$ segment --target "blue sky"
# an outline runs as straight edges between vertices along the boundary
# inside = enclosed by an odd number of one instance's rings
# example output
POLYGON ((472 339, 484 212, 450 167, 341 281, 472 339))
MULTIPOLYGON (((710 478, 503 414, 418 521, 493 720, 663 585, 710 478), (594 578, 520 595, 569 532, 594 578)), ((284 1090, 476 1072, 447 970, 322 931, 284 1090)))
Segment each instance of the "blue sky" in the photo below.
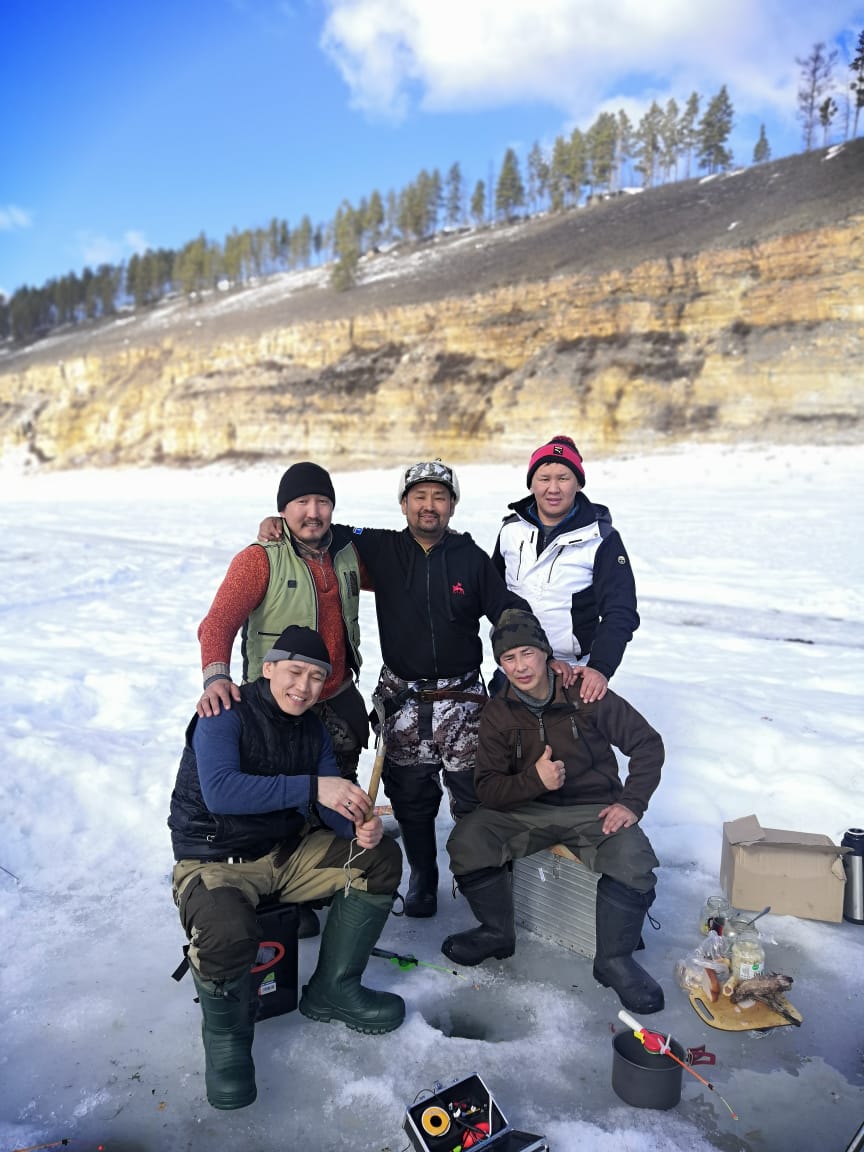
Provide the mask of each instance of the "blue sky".
POLYGON ((600 111, 624 108, 636 122, 653 99, 683 102, 694 89, 709 99, 725 82, 735 109, 735 161, 749 164, 762 121, 775 157, 801 149, 801 129, 796 117, 797 64, 817 40, 839 48, 837 77, 848 80, 848 60, 864 22, 863 0, 831 0, 830 5, 791 0, 503 0, 154 0, 106 4, 92 0, 6 0, 0 36, 0 95, 5 114, 0 155, 0 292, 106 262, 118 263, 146 247, 177 248, 203 231, 220 242, 231 229, 266 226, 274 215, 294 226, 306 212, 315 223, 331 218, 343 197, 355 204, 372 190, 401 189, 424 168, 445 171, 457 160, 469 186, 495 172, 510 145, 523 160, 535 139, 550 146, 556 135, 590 125, 600 111))

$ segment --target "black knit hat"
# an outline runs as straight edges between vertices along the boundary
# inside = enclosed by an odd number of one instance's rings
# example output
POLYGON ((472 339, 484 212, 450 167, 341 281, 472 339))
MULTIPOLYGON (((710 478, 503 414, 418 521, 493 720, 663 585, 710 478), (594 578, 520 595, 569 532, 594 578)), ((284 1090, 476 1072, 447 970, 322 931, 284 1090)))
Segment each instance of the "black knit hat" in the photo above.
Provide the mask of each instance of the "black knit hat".
POLYGON ((306 627, 293 625, 284 630, 264 657, 264 661, 275 662, 283 660, 294 660, 309 663, 320 667, 329 675, 332 670, 329 652, 319 632, 306 627))
POLYGON ((317 495, 327 497, 335 506, 335 492, 329 473, 322 467, 312 462, 304 461, 293 465, 282 475, 277 494, 277 510, 281 512, 286 504, 302 496, 317 495))
POLYGON ((502 614, 492 631, 491 637, 494 658, 499 665, 501 656, 509 650, 519 647, 535 647, 544 652, 548 657, 552 657, 552 649, 541 625, 533 614, 519 609, 507 609, 502 614))

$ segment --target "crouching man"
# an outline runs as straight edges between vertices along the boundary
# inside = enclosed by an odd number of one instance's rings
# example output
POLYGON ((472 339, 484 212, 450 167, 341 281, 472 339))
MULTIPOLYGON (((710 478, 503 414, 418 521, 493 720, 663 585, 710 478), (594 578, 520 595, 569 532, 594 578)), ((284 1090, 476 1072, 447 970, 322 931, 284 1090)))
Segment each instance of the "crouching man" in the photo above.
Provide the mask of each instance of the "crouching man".
POLYGON ((241 687, 239 702, 215 716, 191 719, 171 801, 169 824, 174 850, 173 893, 190 944, 188 955, 202 1010, 207 1097, 213 1107, 233 1110, 253 1103, 256 1093, 252 1048, 257 998, 252 973, 260 936, 255 910, 260 898, 274 896, 282 902, 301 902, 333 896, 314 974, 301 993, 300 1012, 317 1021, 339 1020, 361 1033, 387 1033, 404 1020, 405 1002, 394 994, 369 990, 359 982, 385 923, 401 876, 402 862, 399 845, 386 836, 366 792, 340 775, 329 734, 311 710, 331 669, 329 654, 318 632, 295 625, 284 630, 264 657, 262 677, 241 687))
POLYGON ((644 1015, 664 1008, 663 990, 631 956, 639 944, 644 918, 654 899, 656 857, 638 822, 659 782, 664 750, 660 736, 635 709, 612 691, 593 703, 581 702, 576 686, 568 690, 547 664, 553 652, 539 623, 530 612, 507 610, 492 633, 493 652, 509 683, 485 707, 479 729, 475 783, 480 806, 456 824, 447 843, 452 872, 480 925, 445 939, 441 950, 457 964, 470 965, 511 956, 516 948, 510 862, 561 842, 577 854, 587 867, 602 874, 597 887, 595 980, 614 989, 626 1009, 644 1015), (622 786, 613 745, 629 757, 628 777, 622 786))

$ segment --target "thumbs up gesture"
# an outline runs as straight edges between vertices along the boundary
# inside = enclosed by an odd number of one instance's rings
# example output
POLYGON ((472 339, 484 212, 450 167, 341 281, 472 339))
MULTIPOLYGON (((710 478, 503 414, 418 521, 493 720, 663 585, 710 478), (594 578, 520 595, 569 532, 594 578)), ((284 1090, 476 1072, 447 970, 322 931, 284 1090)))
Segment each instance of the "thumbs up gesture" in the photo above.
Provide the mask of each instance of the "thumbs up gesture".
POLYGON ((562 787, 565 777, 564 761, 558 760, 553 760, 551 747, 547 744, 542 755, 537 761, 535 766, 539 776, 547 790, 556 790, 562 787))

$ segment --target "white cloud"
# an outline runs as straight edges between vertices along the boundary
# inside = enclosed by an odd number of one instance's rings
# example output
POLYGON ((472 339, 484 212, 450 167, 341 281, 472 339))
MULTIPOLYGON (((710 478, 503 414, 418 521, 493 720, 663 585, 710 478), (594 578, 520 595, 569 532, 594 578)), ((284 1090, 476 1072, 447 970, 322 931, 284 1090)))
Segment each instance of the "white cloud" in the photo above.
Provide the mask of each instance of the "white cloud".
POLYGON ((133 253, 143 253, 148 246, 144 233, 134 230, 128 230, 120 241, 101 234, 83 231, 78 233, 77 240, 81 260, 84 265, 94 268, 104 263, 116 265, 133 253))
POLYGON ((10 205, 0 206, 0 231, 13 231, 32 227, 32 213, 11 203, 10 205))
POLYGON ((582 123, 601 105, 642 93, 662 101, 672 95, 682 103, 693 89, 709 97, 725 82, 737 112, 794 106, 797 77, 796 55, 805 55, 815 40, 829 40, 853 19, 858 0, 835 0, 830 15, 824 6, 805 5, 802 0, 671 0, 603 0, 434 0, 330 0, 321 45, 336 63, 350 89, 354 105, 372 114, 400 117, 414 101, 430 111, 502 106, 524 100, 545 101, 582 123))

